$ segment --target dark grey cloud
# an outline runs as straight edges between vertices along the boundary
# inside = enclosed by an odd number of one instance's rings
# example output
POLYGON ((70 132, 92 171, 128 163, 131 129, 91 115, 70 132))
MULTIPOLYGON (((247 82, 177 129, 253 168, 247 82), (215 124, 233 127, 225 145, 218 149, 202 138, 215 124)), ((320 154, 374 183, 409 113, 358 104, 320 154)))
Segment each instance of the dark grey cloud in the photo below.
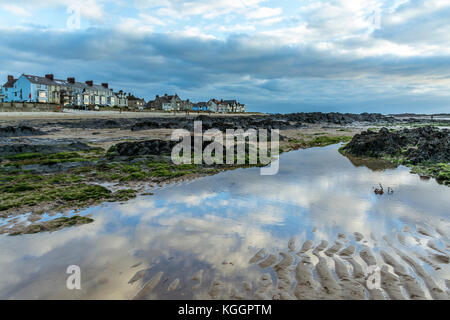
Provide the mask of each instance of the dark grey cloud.
MULTIPOLYGON (((420 87, 422 79, 437 80, 450 79, 450 55, 404 57, 387 54, 363 58, 353 53, 358 48, 370 48, 374 39, 358 40, 353 39, 336 42, 336 49, 346 48, 348 53, 341 53, 337 50, 319 50, 313 45, 273 45, 260 36, 242 35, 230 36, 224 40, 204 39, 173 34, 131 34, 109 29, 93 28, 74 32, 36 29, 0 30, 0 74, 4 79, 7 74, 33 73, 38 74, 52 72, 58 77, 76 76, 80 80, 92 79, 97 82, 108 82, 115 87, 121 87, 147 98, 166 92, 178 92, 187 98, 204 100, 210 97, 236 98, 248 104, 250 109, 277 112, 290 112, 301 109, 325 109, 336 110, 392 112, 391 106, 401 112, 416 108, 418 112, 426 100, 437 110, 449 106, 448 101, 431 91, 423 94, 419 98, 412 92, 416 86, 420 87)), ((376 34, 381 39, 389 36, 380 31, 376 34)))
POLYGON ((386 13, 382 16, 380 28, 374 32, 373 37, 377 39, 386 39, 398 43, 410 45, 432 45, 442 47, 448 49, 450 46, 450 26, 449 22, 450 12, 450 6, 439 8, 434 8, 434 5, 422 0, 412 0, 402 5, 394 12, 390 13, 386 13))

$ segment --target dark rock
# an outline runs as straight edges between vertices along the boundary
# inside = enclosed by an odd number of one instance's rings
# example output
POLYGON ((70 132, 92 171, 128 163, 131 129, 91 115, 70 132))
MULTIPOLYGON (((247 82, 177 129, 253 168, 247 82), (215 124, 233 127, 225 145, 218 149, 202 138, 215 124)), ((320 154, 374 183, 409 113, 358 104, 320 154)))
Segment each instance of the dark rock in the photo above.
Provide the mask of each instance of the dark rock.
POLYGON ((153 129, 157 129, 161 127, 161 123, 154 121, 143 121, 135 124, 130 128, 132 132, 133 131, 146 130, 153 129))
POLYGON ((36 123, 36 126, 45 127, 51 127, 55 126, 69 128, 97 129, 106 129, 121 128, 121 126, 126 124, 131 123, 132 119, 120 119, 116 120, 106 119, 85 119, 76 121, 70 120, 65 120, 55 121, 43 123, 36 123))
POLYGON ((175 141, 168 141, 156 139, 152 140, 141 141, 133 142, 125 142, 119 143, 113 147, 113 149, 108 152, 114 151, 120 156, 128 156, 151 155, 156 155, 165 154, 170 155, 173 147, 179 142, 175 141))
POLYGON ((32 127, 27 126, 23 125, 21 125, 17 127, 10 126, 2 127, 0 127, 0 137, 9 137, 26 136, 45 135, 46 133, 32 127))
POLYGON ((302 127, 305 124, 312 124, 321 123, 325 124, 346 125, 352 124, 358 122, 368 122, 376 124, 387 123, 391 123, 398 120, 391 116, 369 113, 353 114, 311 112, 309 113, 303 113, 281 114, 241 116, 242 115, 205 115, 166 117, 150 117, 138 119, 126 118, 120 118, 112 120, 104 119, 88 119, 73 121, 63 120, 47 122, 38 122, 33 125, 44 128, 53 127, 79 128, 92 129, 113 128, 130 129, 134 131, 164 128, 193 130, 194 121, 202 121, 203 130, 215 128, 224 131, 227 129, 236 129, 240 128, 246 130, 251 128, 258 129, 293 129, 302 127))
POLYGON ((41 153, 45 154, 56 153, 66 151, 88 151, 92 149, 90 146, 82 142, 75 142, 68 143, 62 144, 10 144, 0 145, 0 157, 5 156, 9 156, 18 154, 23 153, 41 153))
POLYGON ((412 164, 416 164, 428 161, 437 162, 444 162, 446 163, 450 161, 450 131, 445 129, 441 130, 430 126, 413 129, 405 129, 398 131, 391 132, 387 129, 383 128, 378 132, 370 132, 366 131, 356 135, 353 138, 343 149, 351 155, 358 156, 380 157, 385 156, 400 156, 405 158, 412 164))
POLYGON ((118 128, 120 127, 120 123, 116 122, 118 121, 112 120, 106 120, 103 124, 102 128, 118 128))

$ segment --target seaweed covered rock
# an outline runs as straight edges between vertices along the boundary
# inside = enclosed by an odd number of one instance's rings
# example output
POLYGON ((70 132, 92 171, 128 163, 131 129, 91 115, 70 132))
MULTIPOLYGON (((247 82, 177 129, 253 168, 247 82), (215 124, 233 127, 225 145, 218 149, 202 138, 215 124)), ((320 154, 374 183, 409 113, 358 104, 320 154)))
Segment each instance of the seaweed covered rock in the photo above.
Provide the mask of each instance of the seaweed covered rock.
POLYGON ((380 157, 384 155, 390 155, 392 156, 397 154, 408 144, 407 138, 396 132, 389 132, 387 128, 383 128, 378 132, 363 131, 361 134, 356 134, 353 138, 344 148, 349 154, 356 156, 361 156, 380 157))
POLYGON ((120 156, 131 156, 152 155, 156 155, 165 154, 170 155, 173 147, 179 142, 175 141, 169 141, 157 139, 150 140, 131 142, 125 142, 119 143, 109 149, 108 154, 116 154, 120 156))
POLYGON ((381 157, 387 156, 400 158, 414 165, 425 162, 442 162, 446 163, 450 161, 450 131, 445 129, 443 130, 429 126, 412 129, 405 129, 391 132, 387 129, 383 128, 378 132, 372 132, 366 131, 356 135, 353 138, 343 149, 347 153, 356 156, 381 157))
POLYGON ((91 223, 95 220, 88 217, 75 215, 71 217, 62 217, 54 219, 44 222, 40 224, 32 224, 22 230, 15 231, 9 234, 11 236, 15 236, 25 234, 33 234, 43 232, 50 232, 62 229, 68 227, 69 227, 91 223))
POLYGON ((0 127, 0 137, 10 137, 25 136, 29 136, 44 135, 45 133, 35 128, 23 125, 19 125, 21 126, 14 127, 12 126, 0 127))
POLYGON ((88 151, 93 148, 85 143, 77 141, 73 142, 68 143, 48 144, 50 143, 42 144, 25 144, 21 143, 17 144, 4 144, 0 145, 0 158, 3 157, 13 156, 18 154, 29 153, 37 153, 48 154, 67 151, 88 151))
POLYGON ((406 158, 413 164, 416 164, 429 161, 446 163, 450 162, 450 130, 441 130, 431 127, 424 127, 413 130, 410 130, 408 136, 414 147, 408 148, 405 153, 406 158))
POLYGON ((169 128, 173 129, 177 128, 184 129, 191 131, 195 128, 193 125, 194 121, 201 121, 203 130, 213 129, 218 129, 223 132, 227 129, 291 129, 301 127, 305 123, 309 124, 324 123, 346 125, 358 122, 383 123, 391 123, 395 121, 395 118, 378 114, 371 114, 367 113, 359 114, 352 114, 311 112, 313 113, 304 113, 282 114, 244 116, 232 115, 225 116, 221 115, 208 116, 203 114, 195 116, 191 118, 183 117, 176 117, 170 118, 164 117, 144 118, 131 125, 130 129, 134 131, 165 128, 169 128))
POLYGON ((151 121, 148 120, 144 121, 138 122, 130 127, 131 131, 135 131, 153 129, 157 129, 163 127, 164 127, 162 123, 157 121, 151 121))

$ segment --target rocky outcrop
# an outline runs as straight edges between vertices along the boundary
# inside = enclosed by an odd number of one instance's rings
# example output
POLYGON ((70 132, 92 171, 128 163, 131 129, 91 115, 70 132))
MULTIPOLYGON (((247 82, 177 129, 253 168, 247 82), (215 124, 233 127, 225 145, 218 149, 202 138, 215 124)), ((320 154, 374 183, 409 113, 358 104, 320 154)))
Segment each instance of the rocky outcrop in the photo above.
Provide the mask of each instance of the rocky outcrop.
POLYGON ((450 130, 443 130, 433 129, 433 127, 426 127, 417 129, 413 132, 410 133, 410 139, 416 147, 414 148, 409 148, 406 152, 406 156, 412 164, 416 164, 427 161, 450 163, 450 130))
POLYGON ((61 152, 68 151, 88 151, 92 149, 89 145, 85 144, 86 143, 75 141, 77 142, 73 142, 61 144, 21 144, 23 143, 15 144, 8 144, 0 145, 0 157, 5 157, 23 153, 37 153, 48 154, 61 152))
POLYGON ((120 156, 131 156, 154 155, 170 155, 173 147, 179 142, 173 141, 168 141, 158 139, 154 139, 150 140, 133 142, 125 142, 119 143, 109 149, 108 154, 116 154, 120 156))
POLYGON ((196 115, 194 112, 189 115, 175 116, 167 116, 145 117, 138 119, 128 118, 106 119, 63 120, 49 121, 40 121, 32 120, 28 121, 36 128, 60 127, 69 128, 98 129, 112 128, 129 129, 134 131, 165 128, 170 129, 184 129, 192 131, 194 121, 202 121, 204 130, 215 128, 221 130, 242 128, 246 130, 250 128, 281 129, 299 128, 307 124, 314 124, 321 123, 325 124, 346 125, 361 122, 377 124, 398 122, 394 117, 371 113, 354 114, 346 113, 327 113, 315 112, 303 113, 280 114, 242 115, 196 115))
MULTIPOLYGON (((293 129, 302 127, 311 124, 337 125, 368 124, 377 124, 377 125, 397 123, 433 123, 431 119, 409 118, 402 118, 384 115, 377 113, 364 113, 358 114, 331 112, 330 113, 314 112, 305 112, 285 114, 224 115, 214 114, 210 115, 204 114, 197 115, 194 111, 188 115, 166 116, 144 117, 136 119, 135 118, 97 119, 69 120, 43 121, 31 120, 26 122, 37 128, 59 127, 70 128, 97 129, 113 128, 130 130, 134 131, 165 128, 170 129, 184 129, 193 131, 193 121, 202 121, 204 130, 215 128, 221 130, 242 128, 246 130, 250 128, 259 129, 259 128, 272 129, 293 129)), ((436 121, 450 123, 450 120, 442 120, 436 119, 436 121)))
POLYGON ((14 127, 12 126, 0 127, 0 137, 10 137, 25 136, 29 136, 44 135, 45 133, 39 130, 32 127, 21 125, 20 126, 14 127))
POLYGON ((329 123, 338 124, 342 125, 349 124, 356 122, 362 122, 379 123, 383 122, 387 123, 395 121, 395 118, 390 116, 385 116, 381 114, 373 113, 352 114, 348 113, 338 113, 334 112, 328 113, 314 112, 309 113, 297 113, 282 115, 279 116, 280 119, 284 119, 288 121, 292 121, 308 123, 329 123))
POLYGON ((401 149, 407 145, 407 139, 396 132, 389 132, 387 128, 383 128, 378 132, 364 131, 360 134, 356 134, 353 138, 344 148, 351 155, 364 157, 380 157, 386 155, 392 156, 399 153, 401 149))
POLYGON ((391 123, 395 121, 395 118, 386 116, 379 114, 367 114, 369 113, 357 114, 325 113, 316 112, 312 113, 277 114, 269 115, 239 116, 214 116, 200 115, 192 118, 182 117, 166 118, 168 117, 159 118, 143 119, 130 126, 131 131, 165 128, 178 128, 193 131, 194 121, 201 121, 203 130, 214 129, 218 129, 223 132, 227 129, 242 129, 246 130, 251 128, 256 129, 292 129, 301 127, 305 124, 323 123, 341 125, 346 125, 358 122, 383 123, 391 123))
POLYGON ((446 129, 442 130, 430 126, 413 129, 405 129, 391 132, 387 129, 383 128, 378 132, 372 132, 366 131, 354 136, 352 140, 343 148, 344 152, 357 156, 379 157, 388 156, 401 158, 414 165, 429 161, 446 163, 450 162, 450 131, 446 129))

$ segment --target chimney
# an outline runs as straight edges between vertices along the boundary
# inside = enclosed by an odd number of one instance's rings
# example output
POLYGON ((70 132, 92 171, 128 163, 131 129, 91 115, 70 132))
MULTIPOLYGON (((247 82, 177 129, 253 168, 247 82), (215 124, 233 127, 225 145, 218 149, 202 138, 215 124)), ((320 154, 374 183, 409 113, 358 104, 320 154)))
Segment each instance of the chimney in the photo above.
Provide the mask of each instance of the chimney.
POLYGON ((54 75, 52 74, 46 74, 45 77, 46 78, 52 81, 54 80, 54 75))
POLYGON ((10 82, 14 81, 14 76, 13 75, 9 75, 7 76, 8 82, 10 82))
POLYGON ((93 85, 93 81, 92 80, 88 80, 84 82, 87 84, 87 85, 92 87, 93 85))
POLYGON ((108 83, 102 83, 102 85, 101 83, 102 87, 106 88, 107 90, 108 88, 108 83))
POLYGON ((167 97, 168 95, 166 92, 164 96, 167 97))
POLYGON ((159 95, 156 95, 156 98, 159 98, 159 95))
POLYGON ((73 77, 69 77, 68 79, 67 77, 67 82, 68 82, 72 84, 76 83, 75 82, 75 78, 73 77))

